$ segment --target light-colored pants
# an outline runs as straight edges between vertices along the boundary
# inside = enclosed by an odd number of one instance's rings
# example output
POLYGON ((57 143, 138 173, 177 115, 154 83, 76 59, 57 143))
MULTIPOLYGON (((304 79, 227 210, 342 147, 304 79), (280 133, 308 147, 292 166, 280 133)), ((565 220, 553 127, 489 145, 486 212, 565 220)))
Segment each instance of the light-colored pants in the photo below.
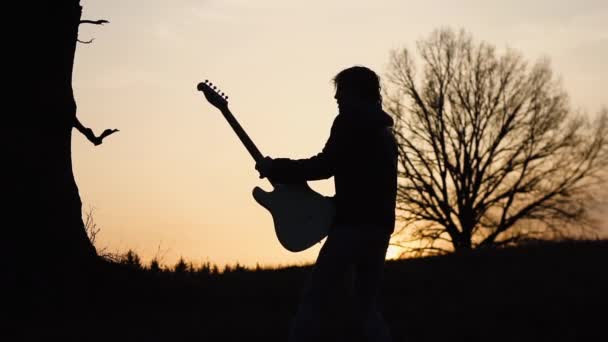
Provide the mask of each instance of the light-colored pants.
MULTIPOLYGON (((336 325, 343 321, 346 316, 350 315, 351 328, 349 334, 366 341, 377 341, 386 342, 391 341, 389 329, 377 307, 377 301, 381 285, 384 263, 390 235, 379 231, 376 227, 335 227, 331 231, 319 254, 295 316, 292 321, 289 338, 290 342, 329 340, 326 332, 336 330, 336 325), (336 310, 337 303, 336 298, 344 295, 344 293, 350 293, 350 310, 336 310)), ((333 336, 331 341, 338 341, 333 336)))

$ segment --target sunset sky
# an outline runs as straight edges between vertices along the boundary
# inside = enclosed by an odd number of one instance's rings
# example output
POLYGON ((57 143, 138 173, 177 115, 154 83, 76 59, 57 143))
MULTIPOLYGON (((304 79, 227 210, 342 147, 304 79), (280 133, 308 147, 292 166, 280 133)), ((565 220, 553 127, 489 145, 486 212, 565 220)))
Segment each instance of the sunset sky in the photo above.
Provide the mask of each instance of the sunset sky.
MULTIPOLYGON (((320 246, 296 254, 284 250, 275 239, 271 216, 250 197, 253 186, 271 187, 254 171, 254 163, 219 112, 207 103, 196 89, 196 83, 209 78, 231 97, 231 109, 264 155, 299 158, 313 155, 323 147, 336 111, 331 78, 341 69, 357 64, 369 66, 381 75, 386 72, 390 50, 405 47, 414 48, 417 40, 427 37, 433 30, 441 27, 464 28, 478 40, 484 40, 500 48, 517 48, 530 62, 547 55, 570 95, 572 106, 593 113, 608 103, 608 1, 522 0, 503 1, 473 0, 444 1, 270 0, 82 0, 84 19, 107 19, 111 23, 105 26, 81 25, 80 40, 96 39, 91 45, 78 44, 73 84, 80 120, 98 133, 107 127, 121 130, 96 148, 74 130, 73 147, 74 170, 84 208, 95 207, 94 218, 101 230, 98 246, 114 251, 135 250, 147 260, 157 253, 169 265, 181 256, 194 262, 282 265, 313 261, 320 246)), ((323 181, 311 185, 325 194, 333 194, 333 181, 323 181)))

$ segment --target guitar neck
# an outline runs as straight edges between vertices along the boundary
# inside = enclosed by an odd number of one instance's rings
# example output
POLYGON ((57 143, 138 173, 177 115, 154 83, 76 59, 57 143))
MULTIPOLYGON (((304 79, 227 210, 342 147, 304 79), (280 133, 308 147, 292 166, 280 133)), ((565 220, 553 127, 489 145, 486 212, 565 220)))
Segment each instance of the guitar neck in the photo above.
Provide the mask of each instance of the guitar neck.
POLYGON ((247 134, 233 115, 228 108, 221 110, 223 115, 230 125, 243 144, 246 148, 256 163, 263 159, 263 155, 247 134))

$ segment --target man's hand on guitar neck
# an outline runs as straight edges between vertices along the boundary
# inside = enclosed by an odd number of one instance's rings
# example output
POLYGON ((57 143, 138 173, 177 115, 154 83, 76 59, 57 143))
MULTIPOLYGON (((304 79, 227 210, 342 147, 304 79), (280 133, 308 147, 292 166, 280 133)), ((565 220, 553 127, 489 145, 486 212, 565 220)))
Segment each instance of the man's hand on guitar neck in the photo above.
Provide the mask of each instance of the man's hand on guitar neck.
POLYGON ((264 157, 264 158, 257 162, 255 166, 255 169, 259 172, 260 176, 260 178, 266 178, 270 176, 272 171, 272 168, 273 158, 269 157, 264 157))

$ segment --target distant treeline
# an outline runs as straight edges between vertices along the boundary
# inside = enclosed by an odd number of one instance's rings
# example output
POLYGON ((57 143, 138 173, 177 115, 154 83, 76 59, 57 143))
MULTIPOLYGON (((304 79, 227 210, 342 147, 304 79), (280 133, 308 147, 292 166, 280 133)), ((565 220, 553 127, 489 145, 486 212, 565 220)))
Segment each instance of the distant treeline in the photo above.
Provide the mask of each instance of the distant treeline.
POLYGON ((102 256, 106 261, 115 264, 122 265, 137 270, 155 272, 192 274, 193 275, 216 275, 232 273, 247 272, 253 272, 268 271, 280 269, 298 267, 305 267, 310 266, 304 264, 300 265, 286 266, 262 266, 258 263, 253 267, 243 265, 238 262, 221 266, 208 261, 200 263, 192 262, 180 257, 174 265, 164 263, 160 261, 158 257, 154 257, 146 264, 135 250, 130 249, 123 253, 107 253, 102 256))

